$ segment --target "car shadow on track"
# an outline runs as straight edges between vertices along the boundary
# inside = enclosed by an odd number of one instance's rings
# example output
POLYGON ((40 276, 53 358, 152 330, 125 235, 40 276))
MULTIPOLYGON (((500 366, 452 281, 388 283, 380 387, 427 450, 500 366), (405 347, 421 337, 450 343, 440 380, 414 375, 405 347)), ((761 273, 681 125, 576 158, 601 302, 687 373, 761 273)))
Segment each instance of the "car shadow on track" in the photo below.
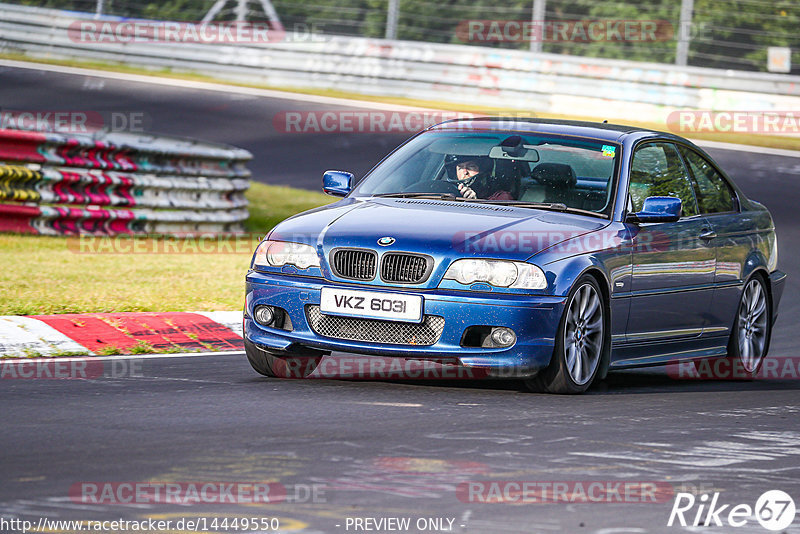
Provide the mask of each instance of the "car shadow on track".
MULTIPOLYGON (((585 395, 600 395, 674 393, 749 391, 790 391, 800 389, 800 375, 767 373, 767 377, 784 377, 768 379, 760 378, 751 380, 731 379, 729 375, 702 374, 698 377, 686 378, 685 374, 678 373, 675 366, 656 366, 642 368, 611 371, 604 380, 596 381, 585 395)), ((437 366, 431 374, 421 372, 417 369, 415 375, 407 376, 404 372, 411 373, 400 365, 394 373, 390 367, 377 367, 381 371, 376 374, 360 374, 344 366, 326 366, 322 363, 306 378, 295 377, 291 379, 270 379, 304 383, 323 382, 334 384, 390 384, 442 390, 446 389, 521 392, 532 394, 521 379, 511 378, 485 378, 477 371, 455 365, 437 366), (327 374, 331 369, 347 371, 346 376, 327 374), (413 378, 421 376, 426 378, 413 378)), ((374 357, 354 356, 369 361, 374 357)), ((369 363, 364 363, 364 369, 370 369, 369 363)), ((340 355, 348 356, 347 352, 340 355)), ((374 358, 380 363, 380 358, 374 358)))
POLYGON ((800 380, 795 379, 779 380, 765 380, 761 379, 747 380, 725 379, 702 379, 676 378, 669 375, 664 368, 648 368, 642 369, 610 372, 606 379, 595 384, 587 393, 592 394, 639 394, 673 392, 675 393, 690 392, 766 391, 796 390, 800 389, 800 380))
MULTIPOLYGON (((584 395, 631 395, 671 393, 770 391, 800 390, 800 380, 716 380, 678 379, 670 377, 664 370, 631 370, 611 372, 606 379, 595 383, 584 395)), ((528 391, 522 380, 502 379, 459 380, 409 380, 366 378, 329 378, 323 379, 308 378, 296 380, 270 379, 275 380, 309 383, 313 382, 378 384, 382 383, 433 389, 448 389, 523 392, 533 395, 540 394, 528 391)))

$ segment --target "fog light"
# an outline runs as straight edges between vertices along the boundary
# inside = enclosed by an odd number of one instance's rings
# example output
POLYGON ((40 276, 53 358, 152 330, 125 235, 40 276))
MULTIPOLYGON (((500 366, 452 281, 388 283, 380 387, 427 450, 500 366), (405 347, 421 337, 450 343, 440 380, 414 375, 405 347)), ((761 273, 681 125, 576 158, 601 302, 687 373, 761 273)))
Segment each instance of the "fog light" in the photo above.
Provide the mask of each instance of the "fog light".
POLYGON ((510 346, 514 344, 516 340, 516 336, 513 330, 505 327, 493 327, 491 334, 491 338, 493 342, 496 346, 505 347, 510 346))
POLYGON ((254 311, 254 317, 256 321, 260 324, 264 326, 268 326, 272 324, 275 318, 272 308, 268 306, 257 306, 254 311))

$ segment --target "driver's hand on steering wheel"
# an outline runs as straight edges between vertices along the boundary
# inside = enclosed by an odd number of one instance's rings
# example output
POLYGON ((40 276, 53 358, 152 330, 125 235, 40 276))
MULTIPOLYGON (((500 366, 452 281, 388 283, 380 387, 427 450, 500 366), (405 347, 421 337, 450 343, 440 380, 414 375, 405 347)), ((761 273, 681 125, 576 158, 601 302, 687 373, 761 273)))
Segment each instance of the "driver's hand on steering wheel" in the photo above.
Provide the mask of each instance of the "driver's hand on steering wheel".
POLYGON ((475 192, 469 187, 463 184, 457 184, 458 189, 462 197, 469 199, 473 199, 477 196, 475 192))

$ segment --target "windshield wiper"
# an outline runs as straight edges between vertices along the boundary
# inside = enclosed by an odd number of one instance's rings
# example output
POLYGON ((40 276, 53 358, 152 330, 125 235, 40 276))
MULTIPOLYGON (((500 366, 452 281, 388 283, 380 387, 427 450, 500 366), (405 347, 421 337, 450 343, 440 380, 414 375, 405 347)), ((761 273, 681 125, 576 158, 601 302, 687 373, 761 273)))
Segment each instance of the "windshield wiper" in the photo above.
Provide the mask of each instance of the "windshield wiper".
POLYGON ((573 213, 598 217, 606 217, 603 214, 583 209, 570 207, 563 203, 544 203, 513 200, 498 200, 476 199, 470 199, 467 201, 498 205, 502 205, 526 208, 549 210, 562 212, 573 213))
POLYGON ((563 203, 529 202, 530 201, 509 200, 468 199, 464 197, 460 197, 447 193, 408 192, 410 193, 388 193, 371 195, 372 197, 389 198, 416 198, 442 200, 461 202, 472 202, 477 203, 508 206, 564 212, 601 217, 606 217, 602 214, 584 209, 570 207, 563 203))
POLYGON ((489 204, 504 205, 520 207, 525 207, 539 209, 548 209, 556 211, 570 211, 577 208, 569 208, 566 204, 560 203, 543 203, 514 200, 499 200, 477 199, 469 199, 470 202, 476 202, 489 204))
POLYGON ((415 192, 410 192, 406 193, 395 193, 373 194, 372 197, 391 198, 421 198, 425 199, 448 200, 453 201, 457 199, 461 199, 464 197, 456 197, 455 195, 448 193, 415 192))

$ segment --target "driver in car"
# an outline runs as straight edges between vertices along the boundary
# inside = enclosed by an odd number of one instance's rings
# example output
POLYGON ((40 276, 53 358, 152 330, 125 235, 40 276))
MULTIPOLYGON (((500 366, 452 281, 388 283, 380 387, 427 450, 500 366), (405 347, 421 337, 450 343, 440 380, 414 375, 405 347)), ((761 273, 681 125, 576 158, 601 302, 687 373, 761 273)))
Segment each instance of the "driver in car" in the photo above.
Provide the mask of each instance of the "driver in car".
POLYGON ((480 173, 480 166, 477 160, 465 160, 457 163, 456 168, 456 176, 457 182, 455 182, 462 197, 470 199, 477 198, 477 193, 469 186, 474 185, 475 180, 480 173))
POLYGON ((455 181, 453 182, 457 187, 461 196, 468 199, 483 198, 490 200, 513 200, 511 193, 507 191, 491 191, 486 181, 486 172, 481 168, 492 164, 488 158, 476 157, 472 158, 468 157, 462 157, 457 161, 455 169, 455 181))

